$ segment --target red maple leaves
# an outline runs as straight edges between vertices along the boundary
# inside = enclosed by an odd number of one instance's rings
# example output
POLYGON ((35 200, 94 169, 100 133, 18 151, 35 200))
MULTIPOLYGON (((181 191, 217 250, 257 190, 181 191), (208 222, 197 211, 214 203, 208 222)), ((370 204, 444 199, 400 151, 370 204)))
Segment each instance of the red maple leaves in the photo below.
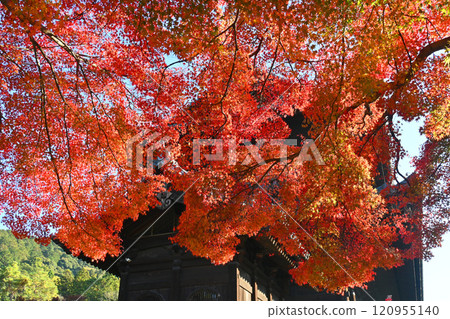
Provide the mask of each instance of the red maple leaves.
POLYGON ((373 268, 399 266, 402 257, 419 256, 440 243, 440 237, 448 228, 449 169, 448 72, 444 48, 449 45, 450 25, 445 1, 344 2, 333 1, 325 6, 317 2, 203 2, 82 1, 17 1, 2 0, 0 11, 0 200, 4 223, 19 236, 34 236, 43 240, 54 234, 76 253, 81 251, 95 259, 121 253, 119 232, 125 219, 134 219, 158 203, 156 196, 168 183, 185 194, 186 211, 181 215, 175 241, 218 264, 232 260, 239 236, 265 234, 275 238, 289 255, 310 256, 291 271, 297 282, 332 289, 362 285, 373 277, 373 268), (425 132, 429 140, 416 163, 417 173, 402 190, 394 186, 398 160, 404 153, 399 143, 393 115, 409 120, 426 117, 425 132), (171 160, 156 174, 146 175, 127 166, 126 141, 144 130, 166 136, 171 160), (266 143, 257 150, 266 163, 244 162, 250 150, 243 140, 255 144, 258 140, 286 139, 294 132, 304 132, 295 139, 313 138, 326 165, 318 165, 313 161, 298 163, 294 161, 301 147, 287 146, 287 162, 280 159, 280 146, 266 143), (238 160, 231 166, 229 160, 193 162, 192 148, 194 139, 221 139, 225 150, 233 149, 238 160), (301 113, 306 121, 288 125, 283 118, 301 113), (393 245, 401 238, 407 248, 393 245), (381 193, 374 186, 387 186, 381 193))

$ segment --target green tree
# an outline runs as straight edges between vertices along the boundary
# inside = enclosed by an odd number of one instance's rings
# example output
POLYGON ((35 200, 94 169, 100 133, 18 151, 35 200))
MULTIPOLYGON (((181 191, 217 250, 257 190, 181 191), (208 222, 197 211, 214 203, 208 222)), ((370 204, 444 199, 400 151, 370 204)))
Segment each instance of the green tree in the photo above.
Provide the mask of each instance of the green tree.
POLYGON ((111 274, 106 274, 101 270, 90 266, 86 263, 64 252, 60 247, 53 243, 46 246, 37 244, 33 239, 17 239, 10 231, 0 230, 0 300, 49 300, 58 295, 65 299, 71 299, 82 294, 96 279, 104 275, 84 296, 87 300, 117 300, 119 279, 111 274))
POLYGON ((37 258, 29 265, 25 264, 24 268, 28 273, 30 279, 29 283, 25 288, 25 295, 24 297, 28 300, 50 300, 53 298, 58 296, 58 289, 54 279, 50 278, 50 274, 48 269, 43 263, 41 258, 37 258))
POLYGON ((102 277, 87 291, 85 295, 88 300, 109 301, 117 300, 119 287, 119 282, 118 278, 112 275, 107 273, 102 277))
POLYGON ((26 293, 25 291, 30 282, 30 280, 27 276, 22 273, 17 263, 13 262, 12 264, 0 270, 0 300, 7 301, 15 300, 20 299, 25 299, 26 293))
POLYGON ((62 273, 58 274, 57 277, 56 281, 58 289, 59 294, 65 298, 73 294, 74 276, 72 272, 68 269, 65 269, 62 273))

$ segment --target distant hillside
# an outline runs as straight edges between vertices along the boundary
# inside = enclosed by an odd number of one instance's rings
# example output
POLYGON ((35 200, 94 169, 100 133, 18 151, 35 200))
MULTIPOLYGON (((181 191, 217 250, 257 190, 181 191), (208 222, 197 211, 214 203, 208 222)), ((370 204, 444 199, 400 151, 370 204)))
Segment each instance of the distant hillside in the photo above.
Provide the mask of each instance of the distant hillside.
MULTIPOLYGON (((32 239, 16 239, 10 231, 0 229, 0 300, 46 300, 59 299, 72 300, 78 298, 95 280, 105 273, 104 272, 64 252, 60 247, 53 243, 46 246, 39 245, 32 239)), ((89 300, 117 300, 119 284, 119 279, 111 274, 106 273, 97 283, 84 294, 83 298, 89 300)))

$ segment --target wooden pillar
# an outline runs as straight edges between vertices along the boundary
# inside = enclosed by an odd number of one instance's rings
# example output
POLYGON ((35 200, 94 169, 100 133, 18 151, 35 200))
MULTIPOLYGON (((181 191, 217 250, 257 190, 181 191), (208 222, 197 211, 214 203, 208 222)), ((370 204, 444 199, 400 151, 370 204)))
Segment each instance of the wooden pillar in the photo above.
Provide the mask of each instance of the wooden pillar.
POLYGON ((170 300, 178 301, 181 300, 181 282, 180 284, 181 278, 181 259, 177 258, 176 257, 173 261, 172 268, 172 282, 170 294, 170 300))
POLYGON ((229 262, 228 265, 229 278, 228 295, 226 299, 227 300, 232 301, 236 301, 238 300, 239 284, 239 263, 237 262, 229 262))
POLYGON ((118 267, 120 278, 120 282, 118 299, 119 301, 123 301, 128 300, 128 279, 130 267, 130 264, 131 260, 127 258, 123 259, 118 262, 118 267))
POLYGON ((273 301, 273 288, 274 282, 273 273, 271 273, 268 281, 268 301, 273 301))
POLYGON ((256 262, 253 263, 252 276, 252 287, 253 291, 252 296, 252 301, 257 301, 258 292, 257 281, 257 266, 256 262))

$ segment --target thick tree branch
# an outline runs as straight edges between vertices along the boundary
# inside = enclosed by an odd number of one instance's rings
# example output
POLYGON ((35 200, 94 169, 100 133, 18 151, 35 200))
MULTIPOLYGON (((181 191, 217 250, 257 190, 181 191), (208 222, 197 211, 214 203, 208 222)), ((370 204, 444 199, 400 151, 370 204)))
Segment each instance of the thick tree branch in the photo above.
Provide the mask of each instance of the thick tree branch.
POLYGON ((407 72, 405 79, 405 83, 403 85, 410 81, 414 75, 420 68, 425 61, 429 56, 450 46, 450 36, 447 37, 440 40, 429 44, 420 50, 418 55, 412 64, 411 68, 407 72))
POLYGON ((346 109, 341 116, 346 114, 362 105, 369 104, 373 103, 386 93, 390 91, 394 91, 399 89, 409 83, 417 72, 422 66, 428 57, 433 54, 439 51, 443 50, 450 45, 450 36, 449 36, 442 39, 429 44, 422 48, 417 56, 408 69, 402 72, 398 75, 396 80, 390 83, 386 83, 381 89, 376 92, 374 92, 346 109))
MULTIPOLYGON (((410 186, 411 186, 408 180, 399 170, 399 164, 401 156, 400 155, 401 147, 401 143, 397 136, 396 135, 393 128, 393 115, 389 113, 388 118, 388 123, 389 121, 388 128, 390 133, 395 142, 396 154, 394 165, 395 170, 397 174, 401 176, 406 183, 410 186)), ((394 177, 397 182, 397 184, 401 184, 400 183, 394 173, 394 177)))

